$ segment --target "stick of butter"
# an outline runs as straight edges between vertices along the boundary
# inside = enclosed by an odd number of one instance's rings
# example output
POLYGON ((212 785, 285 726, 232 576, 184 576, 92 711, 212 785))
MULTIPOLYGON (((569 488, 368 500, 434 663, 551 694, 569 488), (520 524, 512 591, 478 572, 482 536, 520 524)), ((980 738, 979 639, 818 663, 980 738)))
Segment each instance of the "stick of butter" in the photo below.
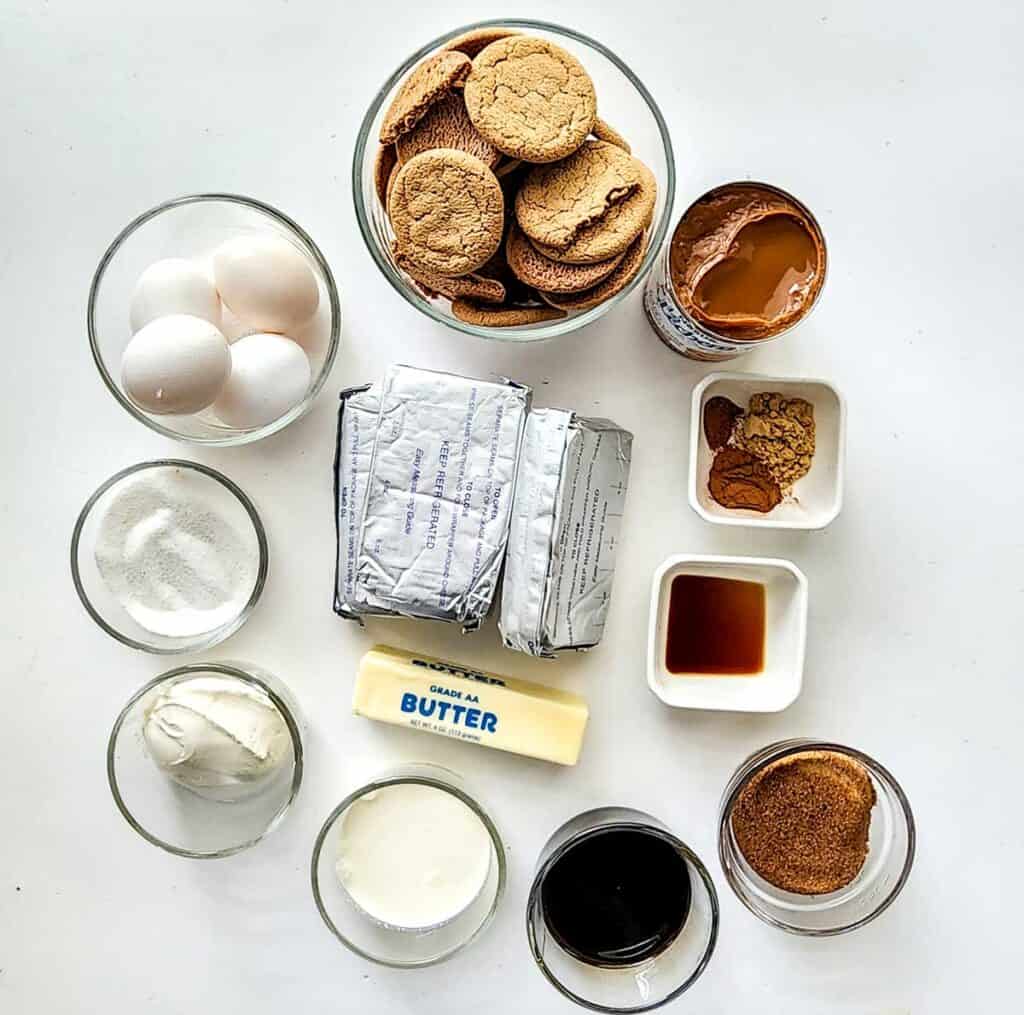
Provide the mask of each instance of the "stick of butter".
POLYGON ((576 765, 589 713, 585 700, 575 694, 534 683, 505 677, 429 657, 417 655, 384 646, 376 646, 362 657, 357 675, 353 699, 353 713, 371 719, 412 728, 560 764, 576 765))

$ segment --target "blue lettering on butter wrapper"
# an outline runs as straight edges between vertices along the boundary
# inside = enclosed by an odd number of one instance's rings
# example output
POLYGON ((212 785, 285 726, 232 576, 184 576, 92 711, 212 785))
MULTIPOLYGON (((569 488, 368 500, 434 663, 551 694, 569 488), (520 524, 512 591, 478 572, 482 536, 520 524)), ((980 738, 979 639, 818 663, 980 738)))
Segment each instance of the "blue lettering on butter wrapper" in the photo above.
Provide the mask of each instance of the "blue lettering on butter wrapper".
POLYGON ((411 692, 403 692, 400 702, 400 709, 403 713, 416 714, 426 718, 436 717, 440 721, 448 721, 454 725, 489 733, 497 733, 498 717, 495 713, 427 696, 419 696, 411 692))

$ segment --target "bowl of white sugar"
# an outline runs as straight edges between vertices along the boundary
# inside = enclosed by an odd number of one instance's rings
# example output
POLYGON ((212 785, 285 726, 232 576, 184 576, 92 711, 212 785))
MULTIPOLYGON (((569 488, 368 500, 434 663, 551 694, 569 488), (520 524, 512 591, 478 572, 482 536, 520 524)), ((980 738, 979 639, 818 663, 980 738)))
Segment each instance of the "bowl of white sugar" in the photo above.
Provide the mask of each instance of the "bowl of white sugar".
POLYGON ((71 546, 72 577, 79 596, 89 615, 107 634, 130 647, 157 654, 176 654, 206 649, 230 636, 246 621, 259 598, 266 579, 268 556, 266 535, 256 509, 244 492, 223 474, 199 463, 163 458, 130 466, 106 480, 86 502, 74 527, 71 546))

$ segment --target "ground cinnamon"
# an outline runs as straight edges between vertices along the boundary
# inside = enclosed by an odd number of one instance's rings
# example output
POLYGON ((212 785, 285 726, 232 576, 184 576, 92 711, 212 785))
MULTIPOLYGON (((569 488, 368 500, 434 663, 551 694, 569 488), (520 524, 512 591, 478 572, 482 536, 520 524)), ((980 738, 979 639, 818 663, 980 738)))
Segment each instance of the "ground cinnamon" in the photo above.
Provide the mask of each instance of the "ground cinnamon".
POLYGON ((765 513, 771 510, 782 501, 782 490, 765 464, 746 451, 736 447, 725 447, 715 455, 709 475, 709 490, 713 499, 724 507, 731 509, 741 508, 765 513))
POLYGON ((805 751, 775 761, 754 775, 739 794, 731 815, 731 827, 739 849, 755 872, 777 888, 803 895, 825 894, 839 890, 854 880, 862 868, 867 855, 871 814, 877 795, 865 767, 845 754, 829 751, 805 751))

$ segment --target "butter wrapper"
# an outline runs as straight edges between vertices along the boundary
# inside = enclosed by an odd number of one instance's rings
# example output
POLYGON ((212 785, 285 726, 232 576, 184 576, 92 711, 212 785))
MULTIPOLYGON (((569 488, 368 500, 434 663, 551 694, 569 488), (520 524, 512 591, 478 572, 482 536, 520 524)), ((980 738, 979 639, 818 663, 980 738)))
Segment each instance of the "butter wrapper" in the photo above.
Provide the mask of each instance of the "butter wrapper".
POLYGON ((560 409, 537 409, 528 418, 514 503, 504 578, 499 626, 506 646, 535 656, 552 657, 561 650, 583 650, 597 645, 602 636, 611 597, 615 560, 631 462, 632 434, 606 419, 584 418, 560 409))
POLYGON ((377 645, 362 658, 354 685, 353 708, 355 715, 564 765, 576 765, 589 715, 585 699, 562 690, 494 674, 433 658, 377 645))
POLYGON ((491 608, 507 544, 511 506, 531 389, 506 381, 482 381, 404 366, 391 367, 381 385, 379 421, 367 483, 353 594, 355 613, 378 612, 460 623, 466 631, 478 627, 491 608))
POLYGON ((369 476, 380 408, 380 385, 365 385, 341 392, 334 474, 335 514, 337 538, 337 558, 334 605, 335 612, 348 619, 359 619, 354 596, 355 580, 367 481, 369 476))

